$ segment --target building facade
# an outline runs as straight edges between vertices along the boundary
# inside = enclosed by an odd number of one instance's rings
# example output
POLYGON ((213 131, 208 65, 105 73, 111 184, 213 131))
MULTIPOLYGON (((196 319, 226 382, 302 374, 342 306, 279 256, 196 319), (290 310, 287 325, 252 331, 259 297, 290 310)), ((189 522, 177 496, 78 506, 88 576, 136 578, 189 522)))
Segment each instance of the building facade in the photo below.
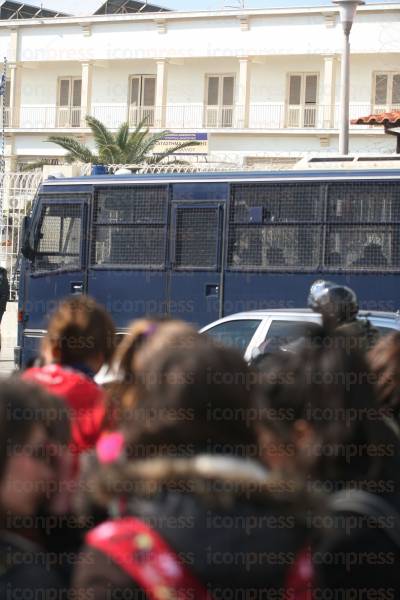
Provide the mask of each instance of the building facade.
MULTIPOLYGON (((90 133, 85 122, 85 115, 93 115, 115 130, 126 119, 133 129, 144 116, 154 131, 166 128, 177 134, 203 133, 207 140, 206 150, 212 159, 251 163, 270 161, 284 162, 308 153, 333 153, 338 151, 340 78, 340 56, 342 44, 342 31, 337 7, 262 10, 230 10, 207 12, 170 12, 22 19, 0 22, 0 55, 8 59, 7 91, 4 99, 6 132, 5 147, 7 168, 14 171, 21 164, 43 158, 62 159, 63 151, 45 140, 51 134, 73 135, 91 145, 90 133)), ((359 7, 351 35, 351 75, 350 118, 400 108, 400 4, 378 4, 359 7)), ((357 153, 390 153, 395 151, 396 139, 384 134, 383 127, 357 126, 350 128, 350 151, 357 153)))

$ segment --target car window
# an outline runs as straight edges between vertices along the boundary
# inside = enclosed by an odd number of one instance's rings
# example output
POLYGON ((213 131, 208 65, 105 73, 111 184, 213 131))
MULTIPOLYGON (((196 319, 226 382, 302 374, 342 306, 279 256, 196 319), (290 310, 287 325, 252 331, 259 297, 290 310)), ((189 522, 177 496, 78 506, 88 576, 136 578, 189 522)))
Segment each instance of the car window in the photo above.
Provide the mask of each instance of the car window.
POLYGON ((382 337, 394 332, 395 331, 397 331, 394 328, 382 326, 372 325, 378 332, 380 337, 382 337))
POLYGON ((273 320, 268 330, 267 335, 265 340, 260 348, 261 352, 274 352, 301 337, 305 335, 309 335, 318 330, 320 326, 316 323, 308 321, 295 321, 273 320))
POLYGON ((234 320, 218 324, 204 332, 212 337, 217 341, 227 346, 238 348, 243 354, 261 322, 259 319, 247 319, 245 320, 234 320))

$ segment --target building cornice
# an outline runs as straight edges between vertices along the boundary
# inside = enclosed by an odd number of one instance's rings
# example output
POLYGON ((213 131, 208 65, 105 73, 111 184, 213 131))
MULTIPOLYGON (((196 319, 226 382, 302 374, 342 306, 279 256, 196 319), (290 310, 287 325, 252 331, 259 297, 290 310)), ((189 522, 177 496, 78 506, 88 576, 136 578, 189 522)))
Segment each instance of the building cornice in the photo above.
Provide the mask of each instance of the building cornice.
MULTIPOLYGON (((77 25, 87 27, 98 24, 135 22, 153 22, 159 18, 166 23, 170 21, 183 21, 213 19, 217 20, 229 18, 244 20, 252 17, 318 15, 324 17, 328 14, 339 14, 339 9, 326 4, 316 7, 307 7, 239 10, 195 11, 182 12, 178 11, 139 14, 135 13, 120 15, 94 15, 74 17, 41 18, 0 21, 0 28, 9 29, 43 26, 49 27, 63 25, 77 25)), ((378 3, 361 6, 357 9, 357 13, 377 13, 400 12, 400 3, 378 3)))

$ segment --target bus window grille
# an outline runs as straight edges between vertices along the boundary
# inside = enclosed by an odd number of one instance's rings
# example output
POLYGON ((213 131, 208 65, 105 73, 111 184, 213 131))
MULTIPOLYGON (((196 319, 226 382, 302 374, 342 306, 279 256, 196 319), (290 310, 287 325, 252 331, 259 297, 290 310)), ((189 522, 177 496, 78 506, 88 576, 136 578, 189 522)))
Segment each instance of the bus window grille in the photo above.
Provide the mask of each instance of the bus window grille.
POLYGON ((326 267, 349 271, 394 271, 400 269, 400 197, 399 186, 393 182, 365 182, 333 183, 329 185, 328 198, 328 218, 326 242, 326 267))
POLYGON ((94 219, 94 230, 91 261, 94 266, 109 265, 114 267, 159 269, 165 267, 166 230, 168 190, 166 186, 140 186, 107 189, 99 191, 96 197, 94 219))
POLYGON ((317 183, 237 184, 232 186, 229 225, 228 267, 233 269, 302 271, 315 270, 372 271, 400 271, 400 190, 396 182, 353 181, 329 183, 327 198, 321 192, 321 183, 317 183))
POLYGON ((219 230, 219 218, 218 209, 214 208, 204 207, 192 208, 178 208, 176 220, 175 257, 175 269, 216 269, 218 261, 217 253, 219 230))
POLYGON ((299 184, 289 183, 287 184, 242 184, 232 186, 232 197, 230 217, 228 252, 228 266, 233 269, 254 270, 311 270, 319 268, 319 254, 321 241, 323 204, 320 200, 320 184, 299 184), (252 220, 255 214, 259 216, 256 223, 252 220))

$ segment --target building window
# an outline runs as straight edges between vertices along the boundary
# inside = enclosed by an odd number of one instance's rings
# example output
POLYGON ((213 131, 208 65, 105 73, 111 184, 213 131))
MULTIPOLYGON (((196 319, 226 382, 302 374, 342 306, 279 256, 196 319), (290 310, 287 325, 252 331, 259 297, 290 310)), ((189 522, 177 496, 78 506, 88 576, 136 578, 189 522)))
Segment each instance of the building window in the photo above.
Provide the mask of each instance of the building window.
POLYGON ((4 121, 5 128, 6 127, 10 127, 11 125, 11 83, 9 79, 7 79, 6 82, 5 89, 3 97, 4 121))
POLYGON ((136 75, 130 77, 129 90, 129 124, 131 127, 135 127, 144 119, 146 119, 146 126, 154 126, 156 86, 156 76, 152 75, 136 75))
POLYGON ((58 84, 58 97, 57 120, 57 127, 80 127, 81 119, 81 106, 82 84, 82 79, 77 77, 64 77, 59 79, 58 84))
POLYGON ((206 90, 205 123, 205 127, 232 127, 233 123, 235 79, 233 75, 208 75, 206 78, 206 90))
POLYGON ((318 90, 318 74, 312 73, 294 73, 288 75, 287 111, 286 118, 286 126, 291 128, 315 127, 316 125, 318 90))
POLYGON ((385 73, 374 73, 373 93, 374 103, 373 112, 383 112, 395 110, 400 110, 400 73, 390 72, 385 73))

